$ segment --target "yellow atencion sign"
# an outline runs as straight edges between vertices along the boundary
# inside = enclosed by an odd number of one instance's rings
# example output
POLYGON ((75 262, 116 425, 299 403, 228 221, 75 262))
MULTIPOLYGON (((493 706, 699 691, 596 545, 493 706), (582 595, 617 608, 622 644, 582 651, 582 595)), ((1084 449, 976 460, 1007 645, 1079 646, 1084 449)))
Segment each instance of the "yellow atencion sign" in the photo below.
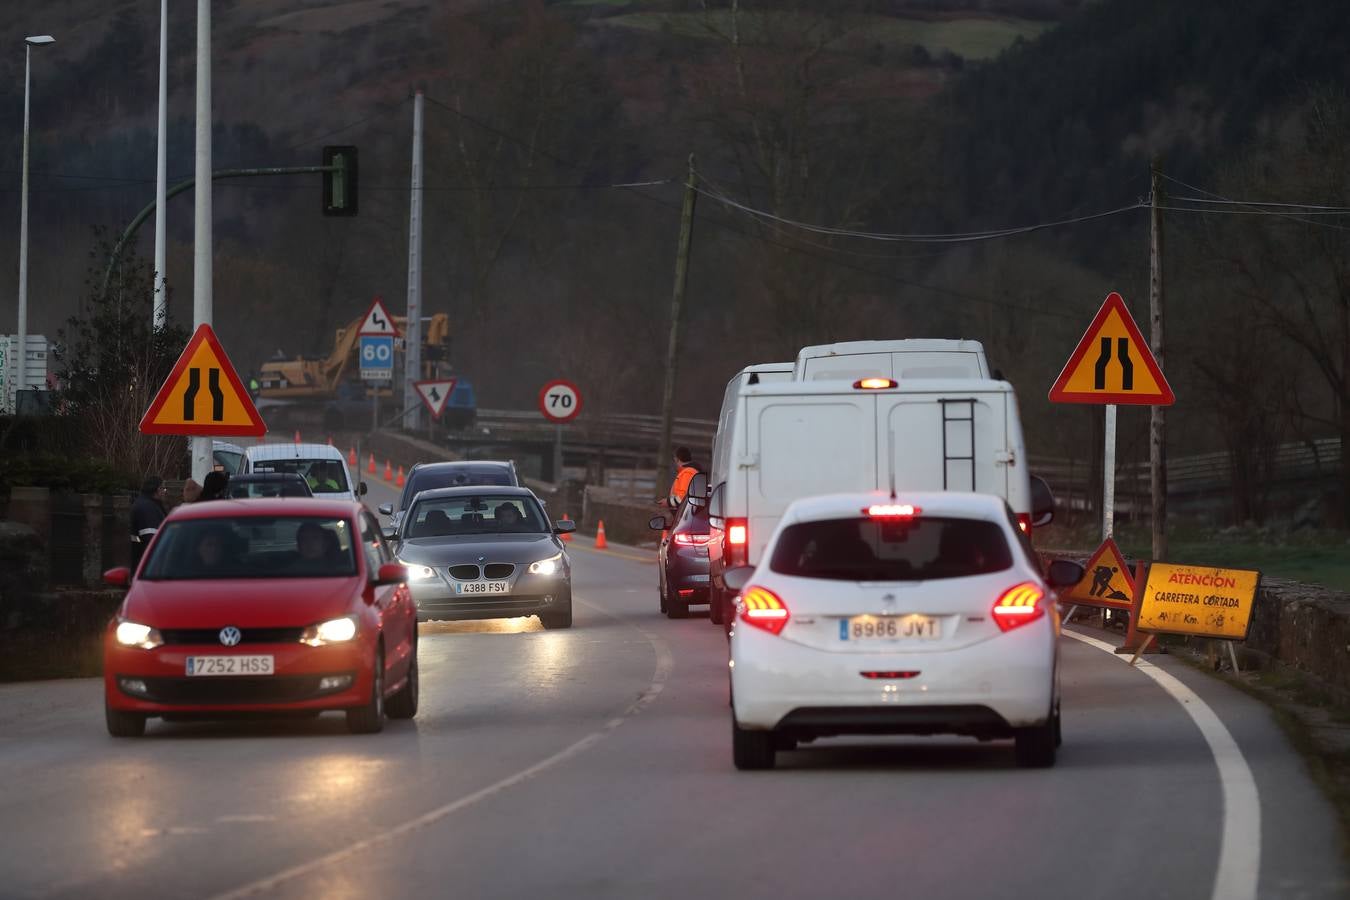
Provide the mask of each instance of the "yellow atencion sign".
POLYGON ((1176 398, 1119 293, 1112 292, 1107 298, 1055 382, 1049 394, 1051 402, 1150 405, 1172 405, 1176 398))
POLYGON ((141 433, 197 436, 263 436, 267 428, 210 326, 203 323, 196 331, 140 423, 141 433))
POLYGON ((1150 568, 1137 626, 1138 631, 1183 634, 1238 641, 1245 640, 1250 624, 1252 609, 1261 574, 1254 571, 1154 563, 1150 568))

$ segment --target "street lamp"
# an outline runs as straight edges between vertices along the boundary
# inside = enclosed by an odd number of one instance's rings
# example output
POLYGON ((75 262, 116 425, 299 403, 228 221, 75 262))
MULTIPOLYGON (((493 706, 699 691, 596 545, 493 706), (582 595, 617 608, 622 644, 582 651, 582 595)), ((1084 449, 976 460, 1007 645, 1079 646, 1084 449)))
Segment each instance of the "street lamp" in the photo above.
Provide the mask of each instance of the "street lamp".
POLYGON ((15 406, 14 413, 18 413, 18 392, 26 388, 27 296, 28 190, 29 151, 30 87, 31 53, 33 47, 54 43, 55 39, 50 34, 26 37, 24 109, 22 161, 21 222, 19 260, 17 363, 15 367, 15 406))

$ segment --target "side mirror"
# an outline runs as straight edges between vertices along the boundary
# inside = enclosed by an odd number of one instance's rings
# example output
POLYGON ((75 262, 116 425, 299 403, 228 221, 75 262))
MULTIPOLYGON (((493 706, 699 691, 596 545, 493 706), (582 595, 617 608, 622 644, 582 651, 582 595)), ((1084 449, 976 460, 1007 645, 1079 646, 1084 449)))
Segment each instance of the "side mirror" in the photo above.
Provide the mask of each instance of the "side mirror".
POLYGON ((1068 560, 1053 560, 1047 568, 1046 580, 1052 587, 1058 589, 1068 588, 1080 583, 1086 573, 1083 566, 1068 560))
POLYGON ((388 516, 393 516, 393 508, 392 504, 383 504, 378 507, 378 511, 381 515, 388 516))
POLYGON ((398 563, 386 563, 381 565, 377 572, 376 585, 382 586, 402 583, 408 581, 408 571, 406 566, 398 563))
POLYGON ((1032 525, 1037 528, 1047 526, 1053 521, 1055 514, 1056 501, 1053 492, 1045 479, 1039 476, 1032 475, 1030 479, 1032 516, 1032 525))
POLYGON ((740 566, 725 571, 723 578, 728 590, 738 593, 748 585, 755 571, 755 567, 749 566, 740 566))
POLYGON ((358 483, 358 496, 363 496, 367 494, 368 490, 367 484, 363 481, 358 483))
POLYGON ((129 586, 131 579, 131 570, 126 567, 117 567, 104 572, 102 578, 105 585, 113 587, 125 588, 129 586))
POLYGON ((688 489, 688 496, 692 498, 707 499, 709 491, 707 474, 700 472, 694 475, 691 480, 688 489))
POLYGON ((654 516, 649 521, 649 529, 656 531, 660 531, 666 529, 668 526, 666 519, 662 516, 654 516))
POLYGON ((561 520, 554 523, 554 533, 559 535, 572 533, 576 531, 576 523, 571 520, 561 520))

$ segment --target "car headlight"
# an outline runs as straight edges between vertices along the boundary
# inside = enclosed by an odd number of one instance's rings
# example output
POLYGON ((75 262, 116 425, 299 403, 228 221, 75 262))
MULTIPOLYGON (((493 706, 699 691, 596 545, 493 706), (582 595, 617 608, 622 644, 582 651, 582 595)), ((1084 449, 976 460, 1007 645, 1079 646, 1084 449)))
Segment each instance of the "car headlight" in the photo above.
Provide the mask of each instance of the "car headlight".
POLYGON ((121 646, 136 647, 142 649, 153 649, 163 645, 164 641, 157 629, 141 624, 129 621, 123 621, 118 624, 115 633, 116 640, 121 646))
POLYGON ((301 642, 313 646, 319 646, 331 643, 338 643, 352 640, 357 632, 357 622, 355 616, 346 616, 310 626, 304 629, 301 636, 301 642))
POLYGON ((400 560, 399 562, 407 568, 409 581, 419 581, 429 579, 435 576, 434 570, 427 566, 400 560))
POLYGON ((528 568, 529 574, 550 575, 555 574, 561 566, 562 560, 562 552, 551 557, 531 563, 528 568))

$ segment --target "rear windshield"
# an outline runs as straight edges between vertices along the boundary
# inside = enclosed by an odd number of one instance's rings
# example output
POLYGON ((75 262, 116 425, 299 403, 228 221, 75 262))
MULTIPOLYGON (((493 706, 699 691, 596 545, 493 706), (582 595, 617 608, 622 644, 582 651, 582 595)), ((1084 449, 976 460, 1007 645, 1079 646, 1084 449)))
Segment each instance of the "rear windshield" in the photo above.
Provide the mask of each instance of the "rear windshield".
POLYGON ((151 580, 182 580, 240 578, 305 578, 351 576, 357 573, 351 528, 346 520, 329 517, 223 517, 168 522, 160 529, 140 577, 151 580))
POLYGON ((790 576, 849 581, 917 581, 978 575, 1006 570, 1012 566, 1012 556, 1001 527, 988 521, 953 518, 874 519, 861 517, 794 524, 782 530, 770 563, 772 571, 790 576))
POLYGON ((294 473, 301 475, 305 479, 314 495, 350 492, 343 465, 334 460, 306 458, 288 458, 275 460, 255 460, 251 467, 252 471, 261 473, 266 472, 294 473))
POLYGON ((403 525, 404 537, 411 538, 502 533, 517 534, 533 534, 551 532, 551 527, 537 504, 527 496, 497 496, 483 495, 435 499, 420 499, 415 503, 403 525))
POLYGON ((451 469, 417 472, 409 481, 401 498, 400 507, 405 510, 414 496, 419 492, 449 487, 468 486, 517 486, 506 468, 495 466, 464 466, 451 469))

